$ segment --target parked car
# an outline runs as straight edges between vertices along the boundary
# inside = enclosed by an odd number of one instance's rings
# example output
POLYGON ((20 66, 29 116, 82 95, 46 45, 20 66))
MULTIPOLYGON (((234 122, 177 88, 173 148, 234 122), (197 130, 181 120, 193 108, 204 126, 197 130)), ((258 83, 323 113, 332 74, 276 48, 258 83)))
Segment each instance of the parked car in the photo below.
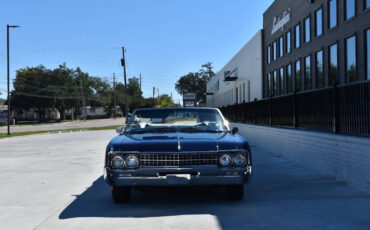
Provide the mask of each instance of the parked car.
POLYGON ((111 140, 106 149, 104 179, 112 188, 112 197, 117 204, 130 200, 131 189, 135 187, 150 186, 175 186, 216 185, 226 187, 226 193, 230 199, 242 200, 244 192, 244 184, 248 181, 252 171, 252 163, 250 146, 244 138, 237 134, 238 128, 230 129, 228 123, 218 109, 210 108, 159 108, 154 109, 137 109, 131 116, 124 130, 117 128, 119 135, 111 140))

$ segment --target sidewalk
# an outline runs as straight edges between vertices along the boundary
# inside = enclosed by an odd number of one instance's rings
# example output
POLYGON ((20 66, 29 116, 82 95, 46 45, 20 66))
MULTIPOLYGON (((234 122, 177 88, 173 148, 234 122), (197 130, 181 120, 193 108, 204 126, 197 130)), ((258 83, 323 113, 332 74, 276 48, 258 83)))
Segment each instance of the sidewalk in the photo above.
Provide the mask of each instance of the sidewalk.
MULTIPOLYGON (((21 125, 11 126, 11 132, 19 132, 38 131, 59 130, 63 130, 79 128, 83 129, 86 128, 94 128, 112 126, 117 126, 121 125, 125 123, 125 118, 118 118, 116 119, 101 119, 82 121, 80 121, 82 120, 70 122, 72 121, 64 121, 55 123, 51 123, 45 124, 46 123, 27 125, 21 125)), ((5 133, 7 132, 7 128, 7 126, 0 127, 0 133, 5 133)))

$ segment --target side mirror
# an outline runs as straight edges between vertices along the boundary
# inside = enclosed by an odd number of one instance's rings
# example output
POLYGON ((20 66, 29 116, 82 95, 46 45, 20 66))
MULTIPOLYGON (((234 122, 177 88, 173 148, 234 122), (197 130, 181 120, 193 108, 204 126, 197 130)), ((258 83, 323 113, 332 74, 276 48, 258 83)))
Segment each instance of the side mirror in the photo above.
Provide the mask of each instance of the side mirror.
POLYGON ((123 127, 117 127, 116 129, 116 133, 121 134, 123 131, 123 127))
POLYGON ((233 127, 231 132, 233 136, 234 135, 237 134, 239 130, 238 129, 237 127, 233 127))

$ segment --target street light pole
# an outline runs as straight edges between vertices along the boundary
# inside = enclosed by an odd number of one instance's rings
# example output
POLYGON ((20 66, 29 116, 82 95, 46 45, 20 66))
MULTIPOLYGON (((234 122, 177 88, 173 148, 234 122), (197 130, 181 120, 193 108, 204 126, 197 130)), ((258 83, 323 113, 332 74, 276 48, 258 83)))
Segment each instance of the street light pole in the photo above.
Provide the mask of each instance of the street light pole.
POLYGON ((7 114, 8 118, 7 125, 7 132, 9 136, 10 134, 10 103, 10 71, 9 54, 9 28, 17 28, 20 26, 14 25, 7 25, 7 108, 8 106, 7 114))

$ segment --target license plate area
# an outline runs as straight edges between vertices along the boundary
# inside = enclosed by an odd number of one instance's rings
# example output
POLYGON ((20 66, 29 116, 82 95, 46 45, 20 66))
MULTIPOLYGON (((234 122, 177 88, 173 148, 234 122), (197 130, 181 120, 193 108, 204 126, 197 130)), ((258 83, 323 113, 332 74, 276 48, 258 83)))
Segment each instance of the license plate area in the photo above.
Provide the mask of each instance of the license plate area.
POLYGON ((181 185, 188 184, 190 183, 191 175, 192 174, 168 174, 166 175, 167 183, 170 185, 181 185))

